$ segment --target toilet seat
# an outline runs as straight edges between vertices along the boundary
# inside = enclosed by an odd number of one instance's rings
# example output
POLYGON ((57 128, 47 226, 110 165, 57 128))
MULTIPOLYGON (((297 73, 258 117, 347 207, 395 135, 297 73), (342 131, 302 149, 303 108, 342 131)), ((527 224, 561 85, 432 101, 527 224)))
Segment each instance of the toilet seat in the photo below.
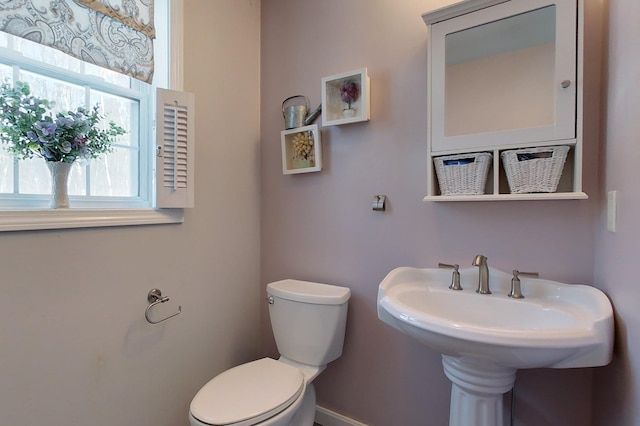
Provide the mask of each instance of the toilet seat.
POLYGON ((190 411, 193 417, 203 423, 214 426, 250 426, 272 417, 282 411, 294 402, 304 390, 304 374, 300 369, 277 361, 270 358, 264 358, 259 360, 247 363, 228 370, 215 377, 204 386, 192 400, 190 411))

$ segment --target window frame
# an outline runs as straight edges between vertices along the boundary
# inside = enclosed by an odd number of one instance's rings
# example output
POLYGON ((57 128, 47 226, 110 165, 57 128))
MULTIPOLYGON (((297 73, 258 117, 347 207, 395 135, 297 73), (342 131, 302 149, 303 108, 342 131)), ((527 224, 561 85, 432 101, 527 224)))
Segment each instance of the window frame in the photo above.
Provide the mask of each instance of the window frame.
MULTIPOLYGON (((140 206, 131 205, 121 208, 117 206, 117 197, 113 198, 109 197, 109 202, 96 197, 87 201, 87 205, 95 205, 95 208, 47 209, 24 209, 0 210, 0 232, 7 231, 59 229, 137 225, 162 224, 172 224, 184 222, 184 208, 155 208, 141 202, 140 206)), ((174 90, 183 90, 183 59, 182 55, 183 37, 183 0, 163 0, 168 2, 170 12, 167 18, 167 25, 169 29, 169 73, 168 80, 170 88, 174 90)), ((141 158, 146 167, 152 168, 153 155, 149 154, 141 158)), ((151 188, 146 193, 153 197, 152 182, 140 182, 142 195, 142 185, 147 185, 151 188)), ((143 137, 154 138, 154 132, 149 128, 143 137)))

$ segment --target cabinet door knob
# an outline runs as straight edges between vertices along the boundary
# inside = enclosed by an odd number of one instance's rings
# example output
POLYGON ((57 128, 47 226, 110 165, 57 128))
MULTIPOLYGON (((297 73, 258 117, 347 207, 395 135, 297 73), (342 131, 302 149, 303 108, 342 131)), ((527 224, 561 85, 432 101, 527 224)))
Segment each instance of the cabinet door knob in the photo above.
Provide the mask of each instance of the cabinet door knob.
POLYGON ((561 83, 561 87, 563 88, 567 88, 571 85, 571 81, 569 80, 563 80, 561 83))

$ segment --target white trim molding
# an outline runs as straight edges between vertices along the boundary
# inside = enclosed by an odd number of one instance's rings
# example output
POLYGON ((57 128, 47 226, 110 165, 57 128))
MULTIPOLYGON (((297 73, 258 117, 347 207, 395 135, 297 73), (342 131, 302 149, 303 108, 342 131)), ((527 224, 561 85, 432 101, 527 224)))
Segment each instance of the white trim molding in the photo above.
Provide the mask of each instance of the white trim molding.
POLYGON ((325 408, 317 405, 316 408, 315 422, 316 422, 323 426, 369 426, 364 423, 362 423, 325 408))
POLYGON ((38 210, 28 211, 10 211, 0 212, 0 232, 9 231, 60 229, 117 226, 182 223, 184 219, 183 209, 103 209, 97 210, 69 209, 38 210))
POLYGON ((169 41, 170 49, 170 57, 171 57, 169 73, 170 88, 174 90, 182 91, 184 84, 183 56, 184 44, 184 0, 171 0, 170 7, 171 14, 170 35, 169 41))

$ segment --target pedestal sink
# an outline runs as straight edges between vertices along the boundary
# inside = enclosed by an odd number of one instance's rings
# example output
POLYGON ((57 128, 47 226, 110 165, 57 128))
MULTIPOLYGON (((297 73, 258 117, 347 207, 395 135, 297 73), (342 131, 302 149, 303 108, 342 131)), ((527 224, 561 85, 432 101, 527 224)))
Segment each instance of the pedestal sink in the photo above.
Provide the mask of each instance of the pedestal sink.
POLYGON ((444 269, 424 269, 401 267, 390 272, 380 284, 377 303, 379 319, 442 354, 444 372, 452 382, 450 414, 450 426, 503 426, 502 411, 502 395, 513 387, 517 370, 527 368, 573 368, 603 366, 611 361, 613 342, 613 314, 610 302, 602 292, 593 287, 576 284, 567 284, 536 278, 520 278, 524 299, 508 298, 512 275, 489 267, 491 294, 477 294, 478 268, 460 269, 460 280, 463 290, 450 290, 452 271, 444 269))

